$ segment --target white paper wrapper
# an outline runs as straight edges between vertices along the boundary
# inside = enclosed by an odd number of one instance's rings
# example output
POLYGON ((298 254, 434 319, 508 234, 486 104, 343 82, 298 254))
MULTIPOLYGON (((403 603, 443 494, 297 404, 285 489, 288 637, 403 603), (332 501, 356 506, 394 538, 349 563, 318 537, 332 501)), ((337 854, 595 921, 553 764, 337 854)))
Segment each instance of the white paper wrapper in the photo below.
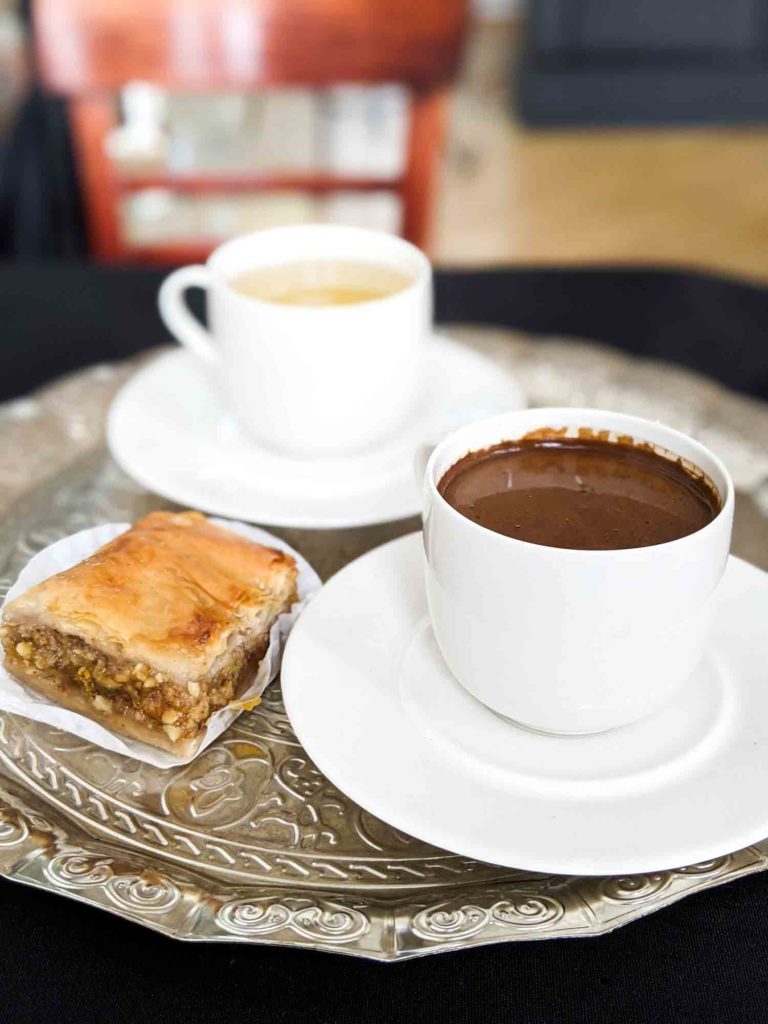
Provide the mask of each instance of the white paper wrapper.
MULTIPOLYGON (((184 758, 112 732, 95 721, 60 706, 17 681, 0 665, 0 709, 62 729, 104 748, 162 768, 187 764, 227 729, 243 709, 242 705, 260 695, 279 670, 284 643, 301 610, 322 584, 313 568, 299 554, 278 538, 263 530, 246 524, 211 517, 210 521, 240 534, 258 543, 286 551, 296 559, 298 570, 298 600, 289 612, 281 615, 271 629, 269 647, 252 682, 229 706, 212 715, 195 754, 184 758)), ((6 595, 5 602, 10 601, 37 583, 76 564, 128 529, 128 523, 111 523, 84 530, 55 542, 35 555, 26 566, 6 595)))

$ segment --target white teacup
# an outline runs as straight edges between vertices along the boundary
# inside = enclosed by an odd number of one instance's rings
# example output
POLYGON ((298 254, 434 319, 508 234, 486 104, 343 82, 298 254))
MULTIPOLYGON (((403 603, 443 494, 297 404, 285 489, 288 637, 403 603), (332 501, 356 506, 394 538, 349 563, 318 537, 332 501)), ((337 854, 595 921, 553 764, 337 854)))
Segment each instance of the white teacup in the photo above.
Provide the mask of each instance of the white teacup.
POLYGON ((701 658, 713 607, 713 595, 724 571, 729 551, 734 507, 733 482, 720 460, 701 444, 668 427, 633 416, 580 408, 541 408, 508 413, 469 425, 448 437, 434 451, 426 468, 424 523, 427 597, 434 633, 448 667, 462 685, 489 708, 529 728, 552 733, 597 733, 641 718, 667 704, 701 658), (543 546, 500 535, 464 517, 441 496, 437 486, 444 473, 465 454, 524 436, 535 429, 560 427, 605 430, 649 443, 688 461, 704 472, 719 491, 722 509, 708 525, 687 536, 659 545, 619 550, 576 550, 543 546))
POLYGON ((409 243, 384 233, 341 226, 305 225, 266 230, 232 240, 215 249, 205 265, 192 265, 173 272, 162 284, 159 295, 160 312, 167 328, 217 376, 224 399, 242 425, 256 440, 294 454, 340 454, 368 446, 396 429, 414 408, 421 383, 422 361, 432 319, 431 265, 424 254, 409 243), (265 267, 310 260, 355 261, 393 268, 410 278, 407 287, 375 300, 346 305, 304 306, 283 304, 242 295, 229 284, 238 275, 265 267), (206 289, 209 330, 205 329, 189 311, 184 300, 184 290, 194 287, 206 289))

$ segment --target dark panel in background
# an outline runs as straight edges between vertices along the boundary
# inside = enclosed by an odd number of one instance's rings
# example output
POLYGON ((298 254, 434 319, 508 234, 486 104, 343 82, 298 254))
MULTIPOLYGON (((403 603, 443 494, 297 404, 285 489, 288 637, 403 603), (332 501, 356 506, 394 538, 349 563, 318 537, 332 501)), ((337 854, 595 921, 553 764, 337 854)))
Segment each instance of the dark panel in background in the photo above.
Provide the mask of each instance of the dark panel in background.
POLYGON ((765 19, 765 0, 634 0, 565 0, 577 15, 578 46, 586 50, 666 50, 673 49, 683 54, 725 53, 730 50, 739 53, 759 50, 758 36, 765 19))
POLYGON ((530 0, 516 90, 517 104, 523 120, 534 126, 562 125, 685 124, 768 122, 768 6, 761 0, 530 0))

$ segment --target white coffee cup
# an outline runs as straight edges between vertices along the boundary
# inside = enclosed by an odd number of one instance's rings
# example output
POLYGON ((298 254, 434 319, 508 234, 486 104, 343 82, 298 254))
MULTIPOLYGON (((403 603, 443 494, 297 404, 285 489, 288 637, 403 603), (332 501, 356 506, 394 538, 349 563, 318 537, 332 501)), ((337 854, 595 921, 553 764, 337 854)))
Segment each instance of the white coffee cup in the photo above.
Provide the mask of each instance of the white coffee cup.
POLYGON ((159 309, 166 326, 210 371, 218 381, 223 399, 245 429, 260 443, 295 454, 338 454, 363 448, 393 432, 414 408, 421 384, 422 362, 432 318, 431 264, 421 251, 399 238, 375 231, 330 225, 302 225, 265 230, 227 242, 215 250, 205 265, 190 265, 174 272, 163 282, 159 295, 159 309), (229 284, 232 277, 258 268, 312 260, 358 261, 394 268, 412 279, 405 288, 379 299, 355 304, 313 307, 283 304, 242 295, 229 284), (205 329, 185 306, 184 291, 195 286, 206 290, 209 330, 205 329))
POLYGON ((491 709, 529 728, 554 733, 600 732, 641 718, 665 705, 692 672, 701 657, 713 608, 713 596, 725 568, 730 544, 734 504, 733 482, 721 461, 700 443, 666 426, 630 415, 580 408, 539 408, 508 413, 471 424, 448 437, 434 450, 425 472, 424 534, 428 604, 435 636, 449 670, 468 691, 491 709), (659 545, 619 550, 571 550, 539 545, 500 535, 459 514, 440 494, 437 487, 444 473, 464 455, 545 427, 603 430, 641 440, 680 457, 702 470, 718 490, 723 507, 709 524, 688 536, 659 545))

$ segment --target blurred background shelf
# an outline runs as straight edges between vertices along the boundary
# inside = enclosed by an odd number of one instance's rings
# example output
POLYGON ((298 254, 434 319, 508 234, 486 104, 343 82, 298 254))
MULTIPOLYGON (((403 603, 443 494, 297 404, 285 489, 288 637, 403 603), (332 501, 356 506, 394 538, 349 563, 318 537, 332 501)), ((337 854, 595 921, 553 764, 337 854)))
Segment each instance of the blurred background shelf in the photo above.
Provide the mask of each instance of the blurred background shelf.
MULTIPOLYGON (((587 0, 478 0, 472 8, 447 114, 446 134, 427 201, 430 226, 423 240, 437 264, 468 267, 509 264, 658 265, 700 268, 761 281, 768 280, 768 70, 762 4, 751 0, 716 5, 709 0, 677 0, 673 3, 587 0), (643 81, 635 100, 627 92, 643 81)), ((327 220, 398 230, 402 213, 394 185, 402 179, 408 134, 407 94, 398 84, 329 83, 315 90, 293 86, 268 91, 183 93, 137 81, 122 91, 123 123, 109 136, 108 149, 125 179, 120 189, 119 222, 139 261, 164 261, 236 233, 281 223, 327 220), (312 188, 249 193, 244 184, 246 172, 275 184, 300 185, 304 176, 318 175, 312 188), (327 187, 335 175, 351 175, 362 190, 331 195, 327 187), (221 177, 216 194, 195 195, 190 181, 221 177)), ((28 77, 23 52, 24 30, 13 0, 2 0, 0 19, 0 122, 6 133, 28 77)))

